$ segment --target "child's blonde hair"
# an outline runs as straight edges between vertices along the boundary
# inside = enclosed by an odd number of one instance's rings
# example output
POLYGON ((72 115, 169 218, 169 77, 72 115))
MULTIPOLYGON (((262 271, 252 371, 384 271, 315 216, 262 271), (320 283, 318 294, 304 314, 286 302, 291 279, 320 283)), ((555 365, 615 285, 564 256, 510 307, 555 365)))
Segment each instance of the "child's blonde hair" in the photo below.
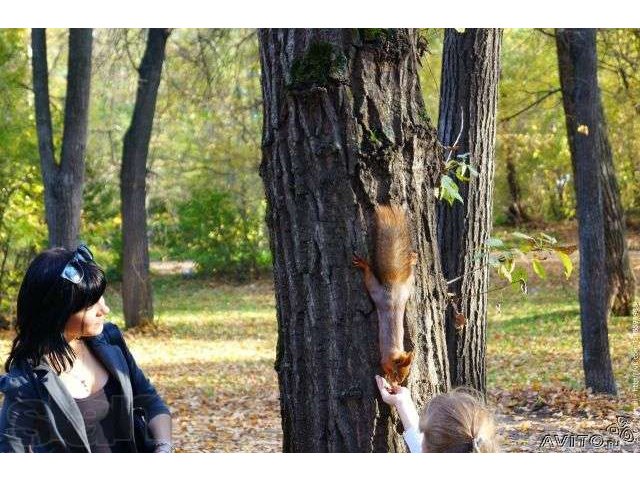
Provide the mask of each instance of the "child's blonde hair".
POLYGON ((445 394, 438 395, 431 399, 420 418, 419 426, 424 435, 422 448, 424 452, 497 452, 497 442, 495 436, 495 425, 493 416, 477 393, 472 390, 459 388, 445 394))

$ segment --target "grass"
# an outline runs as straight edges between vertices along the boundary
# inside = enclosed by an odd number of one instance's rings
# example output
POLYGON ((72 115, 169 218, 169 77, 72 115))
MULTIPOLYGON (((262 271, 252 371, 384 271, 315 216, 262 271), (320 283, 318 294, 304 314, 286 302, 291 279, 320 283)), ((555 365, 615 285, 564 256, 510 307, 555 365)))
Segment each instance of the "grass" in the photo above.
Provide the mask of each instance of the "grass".
MULTIPOLYGON (((488 319, 488 336, 487 355, 488 385, 490 389, 536 388, 542 385, 557 385, 577 389, 584 388, 579 310, 575 285, 567 284, 556 278, 543 285, 538 282, 533 283, 527 296, 509 290, 491 295, 488 319)), ((615 377, 621 394, 629 396, 633 395, 632 360, 634 352, 633 321, 631 317, 611 317, 608 324, 610 348, 615 377)))

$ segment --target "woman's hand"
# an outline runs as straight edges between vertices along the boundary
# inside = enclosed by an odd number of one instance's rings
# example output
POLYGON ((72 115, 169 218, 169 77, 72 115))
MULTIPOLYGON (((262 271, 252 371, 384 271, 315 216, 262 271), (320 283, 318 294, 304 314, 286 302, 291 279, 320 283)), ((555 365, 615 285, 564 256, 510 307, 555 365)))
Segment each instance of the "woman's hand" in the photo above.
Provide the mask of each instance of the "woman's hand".
POLYGON ((395 388, 391 387, 385 379, 376 374, 375 379, 383 401, 388 405, 395 406, 399 415, 405 430, 409 430, 413 428, 417 430, 419 423, 419 417, 415 406, 411 397, 410 391, 405 387, 399 387, 395 388))
POLYGON ((172 453, 171 417, 167 414, 158 414, 149 421, 149 428, 154 439, 154 446, 155 448, 154 453, 172 453))
POLYGON ((173 451, 172 445, 168 442, 160 442, 155 445, 154 453, 172 453, 173 451))

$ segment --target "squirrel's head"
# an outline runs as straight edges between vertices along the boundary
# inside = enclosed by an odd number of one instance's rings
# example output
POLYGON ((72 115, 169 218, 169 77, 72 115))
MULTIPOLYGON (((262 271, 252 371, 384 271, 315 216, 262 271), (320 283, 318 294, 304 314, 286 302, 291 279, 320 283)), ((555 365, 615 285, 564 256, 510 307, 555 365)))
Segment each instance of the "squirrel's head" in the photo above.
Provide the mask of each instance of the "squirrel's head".
POLYGON ((388 382, 395 386, 404 383, 410 372, 410 365, 413 359, 414 351, 411 352, 403 352, 391 360, 391 362, 384 367, 385 372, 384 372, 388 382))

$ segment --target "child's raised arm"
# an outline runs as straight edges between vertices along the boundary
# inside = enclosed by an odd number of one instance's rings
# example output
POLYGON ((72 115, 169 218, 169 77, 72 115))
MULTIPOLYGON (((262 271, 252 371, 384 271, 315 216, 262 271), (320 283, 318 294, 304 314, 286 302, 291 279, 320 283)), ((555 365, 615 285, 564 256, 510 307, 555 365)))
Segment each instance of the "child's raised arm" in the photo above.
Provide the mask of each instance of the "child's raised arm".
POLYGON ((376 374, 375 378, 383 401, 388 405, 395 406, 404 428, 403 436, 409 447, 411 453, 422 453, 422 435, 419 430, 419 417, 414 403, 411 397, 410 391, 405 387, 399 387, 394 392, 386 380, 376 374))

